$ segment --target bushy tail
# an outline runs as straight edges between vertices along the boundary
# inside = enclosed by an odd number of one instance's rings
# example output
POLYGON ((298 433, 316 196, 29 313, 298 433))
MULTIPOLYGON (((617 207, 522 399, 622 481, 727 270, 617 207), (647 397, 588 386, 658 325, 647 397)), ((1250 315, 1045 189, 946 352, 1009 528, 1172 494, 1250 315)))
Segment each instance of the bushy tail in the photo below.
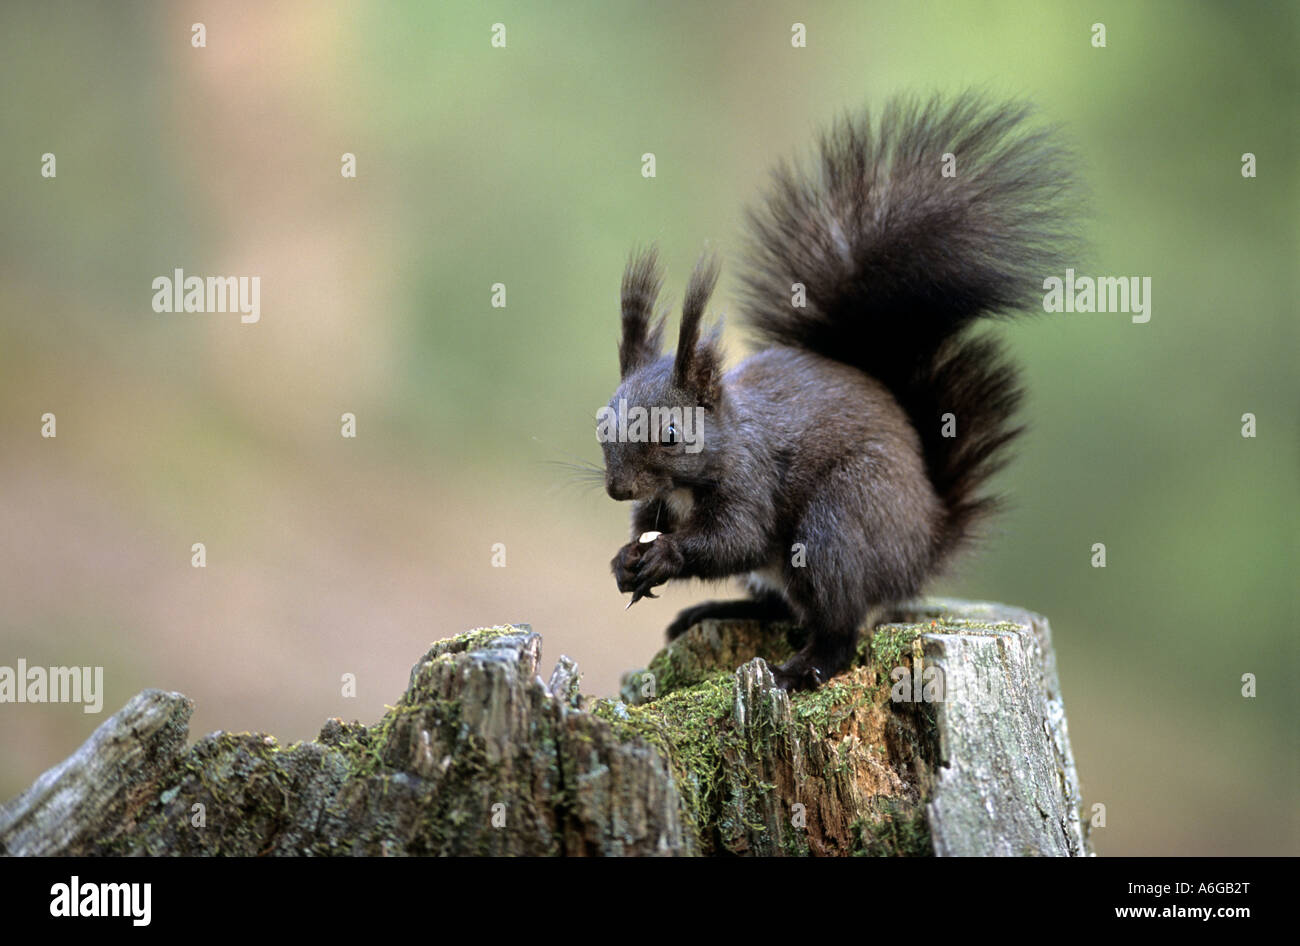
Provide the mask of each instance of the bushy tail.
POLYGON ((1014 370, 992 338, 968 338, 963 331, 980 317, 1012 313, 1040 303, 1043 278, 1061 269, 1077 241, 1069 227, 1074 190, 1068 153, 1054 142, 1052 131, 1026 128, 1027 105, 990 106, 970 92, 952 101, 893 99, 875 124, 868 115, 843 119, 821 138, 813 167, 778 166, 767 202, 750 212, 751 243, 742 276, 743 316, 763 340, 806 349, 860 368, 889 387, 920 433, 930 477, 949 514, 935 555, 957 547, 997 502, 981 490, 988 478, 1006 462, 1005 447, 1022 430, 1010 422, 1021 395, 1014 370), (953 414, 956 437, 944 437, 943 414, 953 414), (794 283, 805 286, 806 306, 796 305, 794 283))

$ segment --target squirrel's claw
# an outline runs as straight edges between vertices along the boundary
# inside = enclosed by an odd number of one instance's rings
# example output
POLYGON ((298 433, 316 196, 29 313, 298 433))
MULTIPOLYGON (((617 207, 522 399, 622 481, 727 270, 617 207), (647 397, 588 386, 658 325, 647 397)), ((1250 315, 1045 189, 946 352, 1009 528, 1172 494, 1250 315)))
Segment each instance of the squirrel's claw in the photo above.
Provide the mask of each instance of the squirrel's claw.
POLYGON ((632 605, 643 598, 655 598, 659 597, 650 590, 642 591, 639 589, 633 592, 633 597, 628 603, 625 609, 626 610, 630 609, 632 605))

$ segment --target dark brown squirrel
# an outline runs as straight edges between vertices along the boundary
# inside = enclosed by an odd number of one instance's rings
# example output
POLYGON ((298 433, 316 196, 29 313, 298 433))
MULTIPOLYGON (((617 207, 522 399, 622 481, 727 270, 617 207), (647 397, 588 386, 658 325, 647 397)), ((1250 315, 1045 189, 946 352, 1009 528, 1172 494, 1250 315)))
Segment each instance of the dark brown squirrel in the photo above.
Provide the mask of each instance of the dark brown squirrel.
POLYGON ((711 257, 701 258, 687 284, 676 355, 661 355, 664 315, 652 321, 663 278, 653 249, 632 254, 621 285, 620 385, 600 418, 607 493, 616 500, 633 500, 631 539, 611 561, 618 588, 638 600, 669 579, 747 577, 748 599, 702 603, 681 612, 666 631, 670 640, 706 617, 794 621, 808 632, 806 646, 772 672, 784 688, 813 688, 849 666, 860 626, 881 608, 916 595, 1001 503, 984 491, 989 477, 1007 463, 1007 446, 1023 430, 1011 421, 1021 397, 1015 371, 994 339, 966 333, 977 319, 1027 309, 1040 300, 1043 277, 1061 269, 1074 242, 1068 209, 1073 191, 1069 156, 1050 129, 1031 129, 1025 104, 989 105, 972 92, 953 100, 893 99, 874 123, 868 114, 840 119, 820 138, 813 166, 779 165, 765 203, 748 213, 749 237, 742 275, 741 316, 764 346, 724 374, 717 327, 702 337, 700 324, 719 271, 711 257))

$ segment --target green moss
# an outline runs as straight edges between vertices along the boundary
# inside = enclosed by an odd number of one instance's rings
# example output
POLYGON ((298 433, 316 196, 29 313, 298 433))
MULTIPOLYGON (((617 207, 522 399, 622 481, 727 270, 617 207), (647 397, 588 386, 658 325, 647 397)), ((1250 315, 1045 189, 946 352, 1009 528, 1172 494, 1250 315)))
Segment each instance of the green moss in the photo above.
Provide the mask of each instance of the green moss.
POLYGON ((852 840, 851 852, 854 856, 905 857, 933 856, 933 844, 926 819, 924 802, 908 805, 898 800, 886 798, 877 802, 878 817, 872 818, 865 817, 855 820, 851 826, 852 840))
POLYGON ((884 670, 887 678, 889 670, 901 664, 904 656, 910 655, 912 643, 927 629, 920 625, 910 624, 885 624, 877 627, 871 635, 868 647, 869 660, 879 668, 884 670))
POLYGON ((685 805, 687 817, 694 829, 700 846, 706 849, 711 843, 706 826, 714 822, 722 801, 719 790, 723 753, 737 744, 738 738, 731 724, 731 713, 734 700, 734 685, 731 673, 717 672, 689 688, 672 692, 646 704, 634 706, 618 701, 598 700, 591 707, 592 714, 608 723, 621 740, 638 738, 659 749, 666 758, 685 805))
POLYGON ((836 732, 844 721, 860 708, 871 703, 873 698, 873 691, 858 679, 848 679, 839 676, 815 690, 792 694, 791 699, 792 716, 795 721, 806 724, 820 735, 826 735, 836 732))
POLYGON ((756 656, 763 657, 771 665, 779 664, 790 658, 803 645, 806 634, 802 629, 785 623, 761 625, 756 622, 727 622, 729 630, 718 636, 710 621, 696 626, 670 643, 656 654, 647 669, 655 676, 656 693, 660 696, 695 685, 723 671, 730 673, 756 656))
POLYGON ((424 660, 428 661, 476 650, 486 649, 494 641, 501 637, 529 633, 527 629, 519 626, 505 625, 494 626, 474 629, 454 637, 441 640, 434 643, 426 654, 424 660))
POLYGON ((695 651, 683 646, 675 646, 671 644, 655 654, 647 670, 654 676, 655 692, 659 698, 678 690, 693 686, 716 673, 718 668, 705 666, 695 651))

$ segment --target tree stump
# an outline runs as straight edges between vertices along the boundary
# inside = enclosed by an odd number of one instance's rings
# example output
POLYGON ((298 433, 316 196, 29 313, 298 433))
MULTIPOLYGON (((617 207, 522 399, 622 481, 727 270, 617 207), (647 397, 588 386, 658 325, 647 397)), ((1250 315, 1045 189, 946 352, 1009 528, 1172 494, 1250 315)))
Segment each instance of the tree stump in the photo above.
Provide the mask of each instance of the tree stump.
POLYGON ((328 720, 316 741, 283 746, 266 734, 216 732, 185 747, 192 702, 179 693, 145 690, 97 729, 81 749, 0 810, 0 852, 8 854, 203 855, 809 855, 1078 855, 1090 853, 1079 815, 1080 795, 1046 620, 1030 612, 995 604, 929 598, 901 608, 861 641, 853 667, 814 692, 790 694, 775 688, 768 664, 786 659, 800 644, 798 628, 744 621, 703 621, 660 652, 647 669, 624 674, 621 700, 581 696, 577 666, 562 656, 546 682, 541 677, 541 637, 524 624, 481 629, 437 643, 414 665, 406 692, 375 725, 328 720))

